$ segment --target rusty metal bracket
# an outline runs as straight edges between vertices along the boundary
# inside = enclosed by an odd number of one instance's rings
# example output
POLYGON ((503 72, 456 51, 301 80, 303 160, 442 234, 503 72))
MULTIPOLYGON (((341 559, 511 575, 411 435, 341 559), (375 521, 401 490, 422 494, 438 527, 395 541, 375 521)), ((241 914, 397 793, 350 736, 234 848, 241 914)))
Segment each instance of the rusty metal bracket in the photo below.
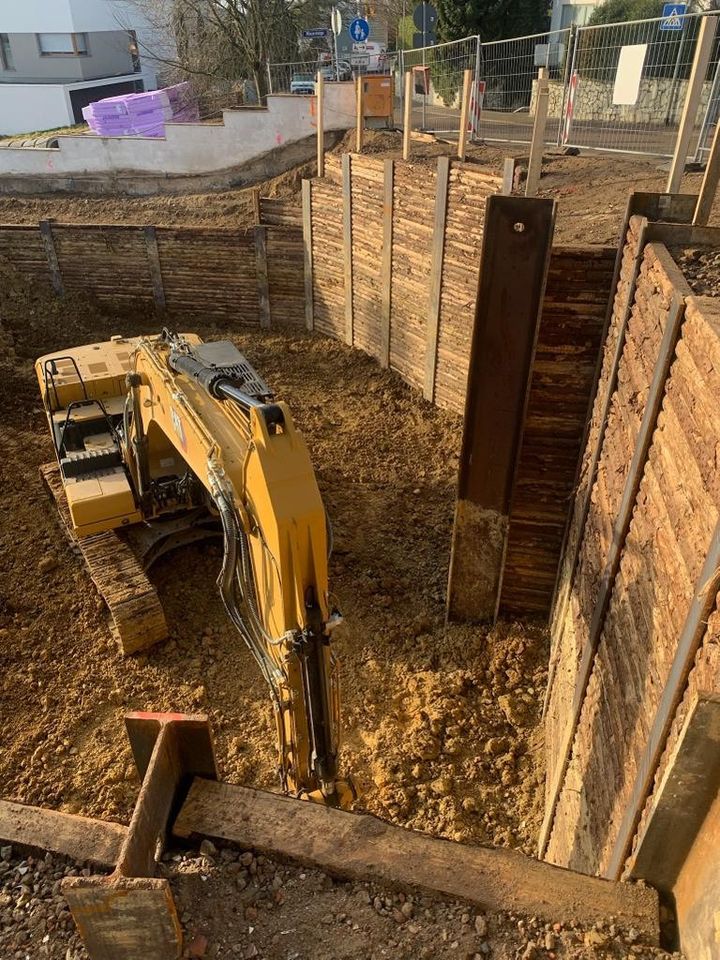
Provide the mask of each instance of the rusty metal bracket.
POLYGON ((208 717, 169 713, 140 713, 126 715, 126 729, 142 784, 128 830, 114 871, 110 876, 70 877, 63 881, 62 890, 90 957, 98 960, 177 960, 182 948, 182 932, 168 881, 155 877, 157 849, 162 846, 195 776, 216 781, 217 771, 208 717))

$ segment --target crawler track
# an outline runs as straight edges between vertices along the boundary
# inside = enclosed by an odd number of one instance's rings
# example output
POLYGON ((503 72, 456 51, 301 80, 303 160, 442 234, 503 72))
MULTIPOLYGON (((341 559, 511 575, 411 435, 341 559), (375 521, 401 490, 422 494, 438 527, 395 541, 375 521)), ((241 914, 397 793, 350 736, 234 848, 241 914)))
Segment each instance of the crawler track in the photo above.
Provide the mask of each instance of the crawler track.
POLYGON ((112 531, 77 539, 73 531, 58 465, 51 463, 40 466, 41 476, 57 505, 63 528, 73 547, 83 558, 91 577, 111 613, 111 630, 123 654, 131 654, 149 647, 166 638, 168 633, 165 617, 158 597, 144 570, 141 559, 136 556, 127 540, 112 531))

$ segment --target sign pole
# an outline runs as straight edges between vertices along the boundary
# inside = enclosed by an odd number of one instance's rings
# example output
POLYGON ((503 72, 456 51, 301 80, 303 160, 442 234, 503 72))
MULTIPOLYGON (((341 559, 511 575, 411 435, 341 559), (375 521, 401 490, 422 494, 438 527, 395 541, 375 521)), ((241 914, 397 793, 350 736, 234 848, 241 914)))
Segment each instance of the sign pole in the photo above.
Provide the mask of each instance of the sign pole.
POLYGON ((361 154, 363 146, 364 122, 363 85, 363 79, 359 71, 356 80, 356 152, 361 154))
POLYGON ((323 115, 324 107, 324 85, 322 72, 318 70, 316 78, 317 129, 317 174, 318 178, 324 177, 324 119, 323 115))
POLYGON ((408 70, 405 74, 404 97, 403 139, 403 160, 408 160, 410 155, 410 139, 412 120, 412 71, 408 70))

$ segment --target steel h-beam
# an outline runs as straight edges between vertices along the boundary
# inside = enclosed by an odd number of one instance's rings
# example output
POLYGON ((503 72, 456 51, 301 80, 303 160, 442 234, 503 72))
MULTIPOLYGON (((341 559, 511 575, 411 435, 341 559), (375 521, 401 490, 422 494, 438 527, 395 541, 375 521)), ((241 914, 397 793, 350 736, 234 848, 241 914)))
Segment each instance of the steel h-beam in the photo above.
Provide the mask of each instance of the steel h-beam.
POLYGON ((448 590, 447 619, 473 621, 494 620, 497 616, 508 537, 510 505, 520 450, 554 228, 555 205, 552 200, 496 196, 487 200, 476 312, 472 339, 448 590))
POLYGON ((142 786, 114 872, 109 876, 65 878, 61 888, 90 957, 95 960, 176 960, 182 950, 182 932, 168 881, 154 877, 158 844, 162 844, 195 777, 218 779, 208 719, 203 716, 163 713, 131 713, 126 718, 126 727, 142 786))

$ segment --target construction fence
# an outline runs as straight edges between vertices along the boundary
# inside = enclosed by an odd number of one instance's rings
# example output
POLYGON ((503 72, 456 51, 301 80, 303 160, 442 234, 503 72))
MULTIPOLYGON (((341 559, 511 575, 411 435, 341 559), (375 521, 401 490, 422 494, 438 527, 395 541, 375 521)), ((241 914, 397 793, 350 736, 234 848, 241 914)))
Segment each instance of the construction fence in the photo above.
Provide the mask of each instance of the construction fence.
MULTIPOLYGON (((394 124, 402 126, 405 71, 413 71, 411 119, 412 129, 449 137, 457 136, 460 122, 460 103, 464 71, 472 70, 473 80, 467 132, 475 142, 531 143, 539 69, 543 68, 549 82, 548 121, 545 134, 547 144, 669 157, 673 154, 703 19, 708 17, 713 38, 690 146, 690 156, 702 161, 706 157, 720 110, 720 39, 717 35, 718 12, 713 12, 564 29, 493 42, 482 42, 479 36, 383 56, 371 68, 394 76, 394 124)), ((273 92, 291 92, 292 78, 313 77, 318 64, 269 64, 268 74, 273 92)), ((346 62, 342 78, 348 79, 346 62)))

